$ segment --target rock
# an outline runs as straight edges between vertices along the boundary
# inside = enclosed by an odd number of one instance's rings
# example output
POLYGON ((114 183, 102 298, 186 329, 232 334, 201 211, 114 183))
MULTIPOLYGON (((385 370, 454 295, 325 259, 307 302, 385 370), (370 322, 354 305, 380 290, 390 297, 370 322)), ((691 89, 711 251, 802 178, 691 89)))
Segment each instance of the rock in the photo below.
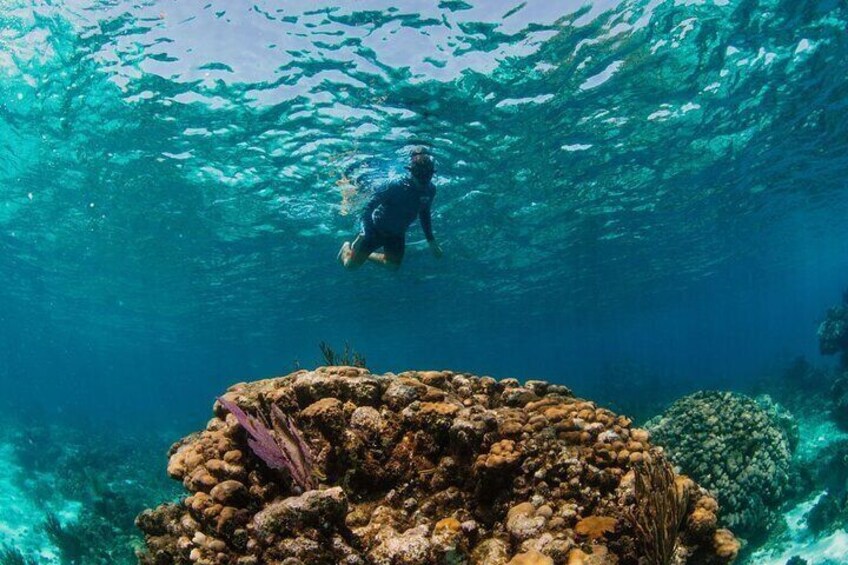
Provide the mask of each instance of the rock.
POLYGON ((369 406, 360 406, 353 411, 350 420, 350 425, 351 429, 358 430, 370 436, 376 436, 384 431, 385 422, 378 410, 369 406))
POLYGON ((718 509, 718 505, 715 499, 708 496, 704 496, 697 500, 694 511, 687 518, 690 531, 701 539, 705 539, 716 531, 718 524, 718 519, 717 515, 718 509))
POLYGON ((513 467, 520 459, 521 455, 514 441, 510 440, 503 440, 492 445, 488 454, 479 457, 477 461, 477 466, 490 470, 504 470, 513 467))
POLYGON ((515 540, 522 541, 530 538, 541 532, 545 525, 546 521, 546 517, 537 515, 536 510, 532 503, 526 502, 514 506, 510 509, 507 515, 506 529, 515 540))
POLYGON ((846 494, 838 495, 828 492, 821 496, 815 505, 805 517, 809 529, 815 534, 819 534, 826 531, 833 531, 844 527, 848 522, 848 501, 846 501, 846 494))
POLYGON ((508 565, 554 565, 554 561, 550 558, 536 551, 532 550, 531 551, 514 556, 508 563, 508 565))
POLYGON ((467 552, 466 535, 459 520, 453 517, 448 517, 438 521, 433 528, 431 539, 431 545, 436 554, 440 554, 444 556, 444 560, 449 561, 459 557, 467 552))
POLYGON ((715 553, 718 558, 728 560, 729 563, 735 560, 738 555, 741 545, 734 535, 728 529, 718 529, 714 535, 714 545, 715 553))
POLYGON ((831 413, 832 417, 841 429, 848 430, 848 370, 835 379, 831 387, 831 396, 832 404, 831 413))
POLYGON ((588 553, 578 548, 573 550, 569 555, 567 565, 616 565, 618 561, 617 557, 610 554, 606 546, 598 545, 592 545, 588 553))
POLYGON ((848 351, 848 305, 839 305, 828 310, 825 319, 820 325, 818 329, 818 335, 820 351, 824 355, 831 355, 848 351))
POLYGON ((311 422, 325 433, 331 436, 337 436, 345 426, 345 421, 343 404, 339 399, 330 397, 321 399, 314 402, 302 410, 300 415, 305 420, 311 422))
POLYGON ((399 534, 386 536, 369 554, 370 562, 376 565, 417 565, 431 561, 431 544, 429 540, 428 528, 423 525, 408 530, 399 534))
POLYGON ((503 565, 507 563, 508 557, 509 546, 504 540, 496 538, 490 538, 477 545, 473 551, 471 557, 472 562, 476 564, 495 565, 503 565))
POLYGON ((399 411, 421 397, 426 393, 427 386, 420 382, 410 378, 400 378, 392 381, 383 396, 383 402, 393 410, 399 411))
POLYGON ((253 522, 257 530, 267 535, 272 535, 280 532, 294 531, 302 527, 318 527, 343 521, 347 513, 348 507, 347 497, 341 487, 335 487, 323 491, 311 490, 299 496, 291 497, 272 503, 256 515, 253 522))
POLYGON ((228 480, 216 485, 210 492, 212 499, 219 503, 230 506, 240 506, 246 503, 250 497, 246 487, 240 482, 233 480, 228 480))

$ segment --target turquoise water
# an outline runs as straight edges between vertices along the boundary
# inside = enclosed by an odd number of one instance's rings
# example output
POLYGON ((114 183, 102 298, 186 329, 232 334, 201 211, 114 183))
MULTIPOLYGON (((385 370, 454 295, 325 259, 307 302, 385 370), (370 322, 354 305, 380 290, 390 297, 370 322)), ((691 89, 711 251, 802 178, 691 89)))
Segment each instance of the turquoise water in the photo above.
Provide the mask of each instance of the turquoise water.
POLYGON ((159 475, 168 443, 204 422, 212 398, 231 383, 318 365, 320 341, 354 345, 377 371, 447 367, 500 377, 542 378, 566 383, 581 394, 646 417, 679 395, 703 388, 749 389, 802 353, 819 365, 815 326, 848 282, 848 175, 848 8, 842 0, 595 1, 433 1, 141 2, 0 0, 0 379, 6 415, 21 414, 69 427, 106 427, 130 438, 137 433, 162 445, 159 475), (401 172, 408 152, 415 145, 429 146, 437 161, 434 230, 446 253, 441 261, 430 256, 419 227, 412 226, 404 267, 396 274, 369 267, 346 273, 334 260, 340 244, 356 233, 358 214, 376 184, 401 172))

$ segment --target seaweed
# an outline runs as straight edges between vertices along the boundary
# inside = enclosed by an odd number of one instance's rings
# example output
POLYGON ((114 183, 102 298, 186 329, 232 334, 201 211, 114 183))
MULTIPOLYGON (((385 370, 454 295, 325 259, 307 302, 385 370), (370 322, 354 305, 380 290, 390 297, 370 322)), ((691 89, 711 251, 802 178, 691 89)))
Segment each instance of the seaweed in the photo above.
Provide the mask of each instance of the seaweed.
POLYGON ((63 563, 75 563, 81 559, 85 553, 85 544, 81 535, 77 528, 62 525, 57 515, 52 512, 48 512, 43 527, 45 532, 50 540, 57 548, 61 554, 63 563))
POLYGON ((3 546, 0 550, 0 565, 38 565, 35 559, 29 557, 25 557, 19 549, 11 546, 3 546))
POLYGON ((345 346, 342 354, 338 354, 328 343, 322 341, 319 346, 322 353, 325 365, 334 366, 350 366, 362 368, 367 368, 365 357, 358 352, 351 348, 349 343, 345 341, 345 346))

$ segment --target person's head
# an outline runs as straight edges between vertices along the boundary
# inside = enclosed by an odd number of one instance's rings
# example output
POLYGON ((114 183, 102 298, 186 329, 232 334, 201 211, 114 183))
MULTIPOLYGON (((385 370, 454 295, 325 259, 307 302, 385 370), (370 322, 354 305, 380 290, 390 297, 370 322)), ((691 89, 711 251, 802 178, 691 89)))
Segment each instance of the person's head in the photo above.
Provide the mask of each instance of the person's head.
POLYGON ((410 159, 410 164, 408 169, 413 177, 420 182, 424 184, 429 183, 434 174, 435 168, 434 160, 424 147, 417 147, 411 152, 410 159))

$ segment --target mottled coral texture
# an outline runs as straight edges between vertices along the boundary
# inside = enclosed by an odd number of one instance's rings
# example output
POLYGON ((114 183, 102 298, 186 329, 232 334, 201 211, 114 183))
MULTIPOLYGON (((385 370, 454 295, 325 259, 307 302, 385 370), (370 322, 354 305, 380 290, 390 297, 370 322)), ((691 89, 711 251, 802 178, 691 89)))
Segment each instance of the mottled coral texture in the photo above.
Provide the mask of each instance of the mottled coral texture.
MULTIPOLYGON (((325 367, 273 379, 236 385, 223 398, 256 415, 276 407, 291 418, 313 453, 317 489, 301 492, 285 471, 271 469, 249 449, 246 431, 219 402, 205 430, 187 437, 172 448, 167 472, 186 486, 188 498, 143 512, 136 521, 145 534, 146 548, 139 556, 141 564, 266 565, 587 564, 638 564, 640 541, 629 520, 634 504, 634 464, 658 457, 646 431, 632 428, 630 420, 573 396, 566 387, 538 381, 501 380, 443 371, 374 375, 358 367, 325 367)), ((717 502, 691 480, 679 479, 689 502, 672 562, 704 564, 731 562, 739 548, 730 531, 718 529, 717 502)))
POLYGON ((797 430, 789 415, 768 399, 758 401, 740 394, 725 392, 698 392, 677 401, 663 415, 647 423, 655 443, 664 447, 670 458, 685 473, 716 494, 722 508, 724 522, 741 536, 754 538, 764 535, 778 517, 777 509, 786 496, 792 470, 792 449, 797 441, 797 430))

